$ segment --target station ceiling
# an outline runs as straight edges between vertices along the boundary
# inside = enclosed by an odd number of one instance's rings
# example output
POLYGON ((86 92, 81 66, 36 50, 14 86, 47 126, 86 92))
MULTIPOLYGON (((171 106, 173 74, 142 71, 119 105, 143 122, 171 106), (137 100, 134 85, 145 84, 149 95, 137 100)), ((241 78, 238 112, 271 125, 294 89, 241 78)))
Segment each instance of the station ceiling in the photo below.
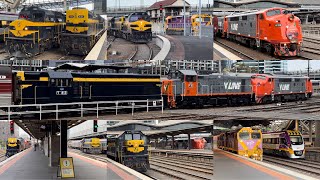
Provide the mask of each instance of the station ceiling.
MULTIPOLYGON (((51 122, 55 122, 58 126, 59 128, 60 120, 56 121, 48 120, 14 120, 15 123, 20 127, 27 133, 34 138, 39 139, 43 138, 49 132, 45 130, 42 130, 42 127, 47 127, 53 123, 51 122)), ((68 120, 68 129, 80 124, 86 120, 68 120)))

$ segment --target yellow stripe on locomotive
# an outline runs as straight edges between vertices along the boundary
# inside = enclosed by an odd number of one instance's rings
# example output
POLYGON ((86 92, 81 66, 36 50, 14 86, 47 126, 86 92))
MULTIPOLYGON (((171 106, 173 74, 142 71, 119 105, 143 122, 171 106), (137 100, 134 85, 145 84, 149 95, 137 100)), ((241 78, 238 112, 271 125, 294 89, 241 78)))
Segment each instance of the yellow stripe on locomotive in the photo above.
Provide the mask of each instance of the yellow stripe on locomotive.
POLYGON ((139 153, 143 151, 144 151, 144 140, 126 140, 128 141, 124 141, 126 142, 124 143, 127 148, 127 151, 134 153, 139 153))

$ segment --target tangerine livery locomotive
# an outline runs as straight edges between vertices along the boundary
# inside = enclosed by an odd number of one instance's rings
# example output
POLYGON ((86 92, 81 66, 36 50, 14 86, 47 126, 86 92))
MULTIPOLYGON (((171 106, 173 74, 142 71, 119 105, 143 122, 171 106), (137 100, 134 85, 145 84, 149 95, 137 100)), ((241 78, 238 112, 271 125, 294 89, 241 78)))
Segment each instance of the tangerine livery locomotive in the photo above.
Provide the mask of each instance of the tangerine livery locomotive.
POLYGON ((305 156, 305 146, 303 138, 300 132, 298 131, 286 130, 288 131, 277 132, 273 132, 263 133, 263 150, 265 154, 277 155, 286 157, 291 158, 304 158, 305 156))
POLYGON ((11 23, 10 22, 9 31, 6 35, 5 39, 6 49, 11 55, 17 56, 24 55, 31 56, 42 53, 44 51, 52 48, 53 47, 59 47, 61 40, 61 34, 64 29, 65 21, 65 17, 62 13, 53 11, 46 10, 36 7, 31 6, 23 8, 19 14, 19 18, 11 23))
POLYGON ((221 74, 199 75, 194 70, 181 70, 173 74, 172 78, 167 80, 162 80, 162 93, 167 107, 173 107, 196 106, 200 107, 206 105, 234 105, 251 104, 255 103, 260 104, 265 103, 304 100, 311 97, 313 89, 312 88, 312 84, 309 78, 305 76, 282 75, 262 74, 247 74, 243 73, 239 74, 221 74))
POLYGON ((299 56, 301 52, 302 40, 303 40, 300 19, 292 14, 288 13, 285 9, 279 8, 271 8, 269 9, 247 11, 249 12, 234 13, 223 18, 219 18, 219 23, 220 29, 223 29, 222 36, 231 40, 237 41, 247 45, 253 48, 259 48, 277 56, 299 56))
POLYGON ((107 156, 108 156, 114 159, 120 163, 138 171, 146 171, 150 168, 149 159, 147 140, 147 137, 140 131, 124 131, 124 132, 118 135, 119 136, 111 137, 107 138, 107 156))
POLYGON ((218 137, 218 148, 229 151, 234 152, 242 156, 248 157, 254 159, 262 161, 263 157, 262 142, 262 135, 261 130, 253 129, 249 127, 244 127, 239 129, 220 134, 218 137))
POLYGON ((67 10, 66 15, 66 31, 62 35, 63 42, 60 48, 68 54, 87 55, 105 31, 105 21, 100 15, 96 15, 91 12, 85 8, 74 8, 71 10, 67 10))

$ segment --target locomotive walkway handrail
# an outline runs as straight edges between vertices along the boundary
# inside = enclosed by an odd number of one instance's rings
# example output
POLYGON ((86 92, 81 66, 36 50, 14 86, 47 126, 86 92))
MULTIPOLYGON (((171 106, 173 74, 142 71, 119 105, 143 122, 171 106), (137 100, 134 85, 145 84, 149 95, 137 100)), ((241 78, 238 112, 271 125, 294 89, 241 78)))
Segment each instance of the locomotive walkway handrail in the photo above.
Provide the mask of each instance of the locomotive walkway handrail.
POLYGON ((39 104, 21 105, 0 106, 0 109, 5 110, 3 111, 0 110, 0 120, 11 120, 16 118, 20 120, 20 116, 27 115, 35 115, 39 120, 46 119, 46 114, 55 114, 55 120, 60 120, 59 113, 73 113, 70 117, 79 117, 84 118, 89 112, 92 116, 92 113, 96 113, 96 118, 106 113, 101 111, 109 110, 109 115, 111 111, 118 115, 119 110, 127 110, 131 109, 131 114, 134 114, 135 109, 146 109, 147 113, 152 108, 161 108, 163 114, 164 107, 163 98, 161 99, 132 100, 107 101, 84 102, 68 103, 39 104))

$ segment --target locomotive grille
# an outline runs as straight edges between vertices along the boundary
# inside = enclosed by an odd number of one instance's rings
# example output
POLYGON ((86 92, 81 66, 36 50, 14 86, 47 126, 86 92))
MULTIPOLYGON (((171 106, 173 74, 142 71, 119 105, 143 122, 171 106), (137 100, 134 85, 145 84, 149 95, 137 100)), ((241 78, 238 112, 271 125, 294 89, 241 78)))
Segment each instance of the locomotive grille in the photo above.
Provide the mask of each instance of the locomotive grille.
POLYGON ((303 151, 294 151, 294 154, 297 156, 302 156, 303 155, 303 151))

